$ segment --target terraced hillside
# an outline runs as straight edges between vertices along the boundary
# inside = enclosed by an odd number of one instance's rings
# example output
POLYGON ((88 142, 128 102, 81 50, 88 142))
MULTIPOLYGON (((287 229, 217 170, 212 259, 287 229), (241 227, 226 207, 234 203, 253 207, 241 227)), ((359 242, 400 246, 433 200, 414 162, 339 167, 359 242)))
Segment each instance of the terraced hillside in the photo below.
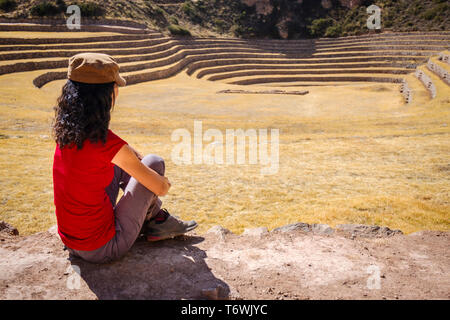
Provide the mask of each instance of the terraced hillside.
MULTIPOLYGON (((66 78, 67 58, 79 52, 87 51, 107 53, 114 56, 121 65, 121 70, 129 84, 133 84, 171 77, 185 70, 193 77, 239 85, 270 84, 297 86, 359 82, 376 82, 401 83, 406 75, 415 71, 416 67, 450 47, 450 32, 408 33, 393 33, 330 39, 308 40, 253 40, 206 38, 178 38, 166 37, 156 31, 125 28, 96 26, 84 30, 91 31, 106 31, 123 33, 110 36, 94 36, 83 38, 52 38, 40 39, 0 38, 0 75, 15 72, 42 70, 32 82, 39 88, 52 81, 66 78)), ((26 26, 25 30, 36 32, 50 30, 45 26, 26 26)), ((0 29, 10 30, 10 26, 2 25, 0 29)))
POLYGON ((168 175, 173 183, 171 193, 163 200, 170 210, 184 219, 195 219, 199 224, 199 233, 218 223, 238 234, 246 228, 265 226, 270 229, 296 222, 336 224, 354 223, 382 225, 408 233, 420 230, 449 230, 449 159, 450 88, 448 83, 450 32, 387 33, 332 39, 302 40, 248 40, 232 38, 170 38, 158 32, 133 26, 124 27, 92 25, 73 33, 59 26, 14 25, 0 24, 0 189, 8 191, 0 194, 0 219, 17 227, 23 235, 45 230, 55 223, 51 169, 54 142, 51 138, 52 108, 64 82, 68 58, 76 53, 89 51, 108 53, 116 58, 129 85, 120 89, 119 99, 112 116, 111 127, 142 153, 157 153, 166 159, 168 175), (204 129, 213 128, 223 131, 232 128, 253 129, 280 128, 280 165, 278 174, 267 176, 260 175, 261 165, 178 165, 171 161, 173 131, 180 128, 191 130, 195 120, 202 120, 204 129), (306 95, 283 94, 308 90, 306 95))

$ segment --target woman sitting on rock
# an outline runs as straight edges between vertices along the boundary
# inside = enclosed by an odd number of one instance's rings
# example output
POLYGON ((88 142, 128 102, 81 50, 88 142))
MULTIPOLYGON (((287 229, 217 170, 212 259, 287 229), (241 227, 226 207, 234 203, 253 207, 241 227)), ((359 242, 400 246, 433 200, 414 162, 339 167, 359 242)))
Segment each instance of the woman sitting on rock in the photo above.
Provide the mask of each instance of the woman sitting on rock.
POLYGON ((57 102, 53 127, 56 144, 53 167, 54 201, 59 235, 71 254, 93 263, 105 263, 119 258, 125 254, 141 234, 145 235, 150 242, 169 238, 186 233, 197 226, 195 221, 184 222, 170 215, 166 209, 161 209, 161 202, 158 197, 166 195, 171 185, 168 179, 164 177, 165 165, 161 157, 154 155, 143 157, 123 140, 109 130, 110 114, 118 95, 118 86, 125 86, 126 82, 119 74, 119 67, 112 57, 103 54, 83 53, 69 59, 68 79, 57 102), (125 193, 116 204, 119 188, 125 193))

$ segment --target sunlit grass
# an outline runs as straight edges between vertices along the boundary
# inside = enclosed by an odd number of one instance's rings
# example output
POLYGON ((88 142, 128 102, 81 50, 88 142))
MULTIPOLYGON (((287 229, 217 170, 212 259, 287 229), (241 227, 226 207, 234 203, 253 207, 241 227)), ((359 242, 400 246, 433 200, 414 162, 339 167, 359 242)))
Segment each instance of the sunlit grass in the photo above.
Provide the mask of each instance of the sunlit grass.
MULTIPOLYGON (((198 232, 204 232, 213 225, 219 224, 238 233, 249 227, 265 226, 270 229, 293 222, 326 223, 332 226, 342 223, 359 223, 383 225, 409 233, 424 229, 450 230, 450 143, 449 89, 440 90, 438 98, 426 103, 404 105, 397 85, 372 84, 349 87, 311 87, 307 96, 216 94, 221 89, 238 87, 194 78, 181 74, 173 78, 122 88, 112 116, 111 129, 144 154, 155 153, 166 159, 166 173, 174 186, 162 202, 172 213, 184 219, 196 219, 200 224, 198 232), (280 166, 277 175, 262 176, 259 165, 175 165, 170 158, 174 143, 170 138, 174 129, 185 128, 192 132, 194 120, 203 120, 203 131, 213 127, 225 133, 225 129, 280 128, 280 166)), ((53 114, 52 107, 64 81, 52 82, 40 90, 33 87, 30 81, 42 71, 0 76, 0 218, 17 227, 22 235, 42 231, 55 224, 52 183, 52 161, 54 146, 50 134, 50 125, 53 114)))

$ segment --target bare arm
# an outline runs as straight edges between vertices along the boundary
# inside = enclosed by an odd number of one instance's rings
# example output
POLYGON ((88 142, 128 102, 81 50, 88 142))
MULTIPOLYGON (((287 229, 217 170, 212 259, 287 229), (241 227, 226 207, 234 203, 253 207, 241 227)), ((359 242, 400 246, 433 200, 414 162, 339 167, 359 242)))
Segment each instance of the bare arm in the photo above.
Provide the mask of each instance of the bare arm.
POLYGON ((171 185, 168 179, 164 176, 160 176, 157 172, 146 166, 139 160, 134 151, 130 146, 124 145, 117 153, 111 162, 118 166, 125 171, 131 176, 133 177, 148 189, 157 195, 162 196, 166 195, 171 185))
POLYGON ((135 149, 129 145, 130 149, 132 150, 139 160, 142 160, 143 158, 143 156, 135 149))

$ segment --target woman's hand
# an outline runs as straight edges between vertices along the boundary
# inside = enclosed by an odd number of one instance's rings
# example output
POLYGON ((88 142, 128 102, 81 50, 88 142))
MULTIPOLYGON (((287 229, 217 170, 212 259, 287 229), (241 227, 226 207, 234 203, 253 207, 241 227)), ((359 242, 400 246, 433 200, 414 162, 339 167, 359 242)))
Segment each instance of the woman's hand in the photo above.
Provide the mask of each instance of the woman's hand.
POLYGON ((111 162, 118 166, 126 172, 137 180, 149 190, 159 196, 163 196, 167 194, 171 186, 171 184, 167 178, 158 174, 157 172, 150 168, 144 165, 138 158, 134 150, 129 145, 124 145, 117 153, 111 162))
POLYGON ((168 185, 168 191, 171 187, 171 184, 168 178, 164 176, 163 177, 164 179, 166 184, 168 185))

